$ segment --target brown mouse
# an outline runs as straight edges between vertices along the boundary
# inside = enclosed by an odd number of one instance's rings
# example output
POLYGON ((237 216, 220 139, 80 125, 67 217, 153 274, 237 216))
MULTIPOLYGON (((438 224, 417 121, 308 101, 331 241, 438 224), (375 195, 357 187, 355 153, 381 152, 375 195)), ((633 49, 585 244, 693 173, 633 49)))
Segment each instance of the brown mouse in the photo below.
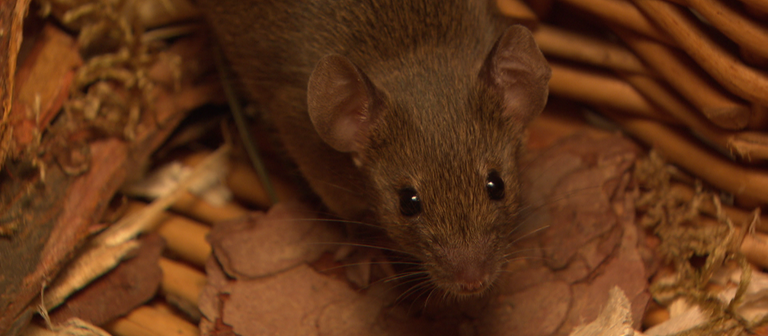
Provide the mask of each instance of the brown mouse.
POLYGON ((230 63, 244 85, 249 98, 275 126, 284 147, 310 186, 332 212, 345 219, 375 222, 403 250, 419 260, 434 287, 454 295, 478 294, 487 290, 498 277, 520 231, 517 215, 521 210, 518 165, 525 125, 546 105, 550 69, 528 30, 521 26, 507 27, 495 18, 495 9, 485 0, 282 0, 197 0, 206 14, 230 63))

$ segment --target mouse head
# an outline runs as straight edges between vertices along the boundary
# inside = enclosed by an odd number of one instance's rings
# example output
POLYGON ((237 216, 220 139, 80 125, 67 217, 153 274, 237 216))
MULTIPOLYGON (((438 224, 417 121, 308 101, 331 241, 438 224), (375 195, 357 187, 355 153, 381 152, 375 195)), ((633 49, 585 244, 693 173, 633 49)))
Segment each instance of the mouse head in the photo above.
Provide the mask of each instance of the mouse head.
POLYGON ((425 82, 448 81, 450 85, 429 85, 417 93, 383 92, 362 71, 342 55, 329 55, 320 60, 310 78, 308 90, 308 112, 317 132, 324 141, 336 150, 350 153, 361 170, 369 179, 370 197, 379 223, 400 247, 420 260, 432 283, 438 288, 457 295, 482 293, 496 280, 517 235, 523 233, 515 219, 519 208, 519 188, 517 161, 525 125, 542 111, 547 100, 550 69, 528 30, 520 25, 508 29, 497 41, 477 71, 445 69, 425 82))

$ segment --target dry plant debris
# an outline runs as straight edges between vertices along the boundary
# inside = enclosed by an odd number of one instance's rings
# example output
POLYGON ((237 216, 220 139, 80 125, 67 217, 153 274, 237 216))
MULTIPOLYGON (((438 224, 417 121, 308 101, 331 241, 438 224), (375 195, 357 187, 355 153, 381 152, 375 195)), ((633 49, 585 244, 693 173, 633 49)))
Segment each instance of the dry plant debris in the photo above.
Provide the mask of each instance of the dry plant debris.
MULTIPOLYGON (((667 165, 655 151, 649 158, 636 165, 636 177, 642 191, 637 204, 642 213, 641 224, 650 229, 660 238, 660 244, 657 251, 662 259, 672 265, 673 271, 659 274, 651 287, 651 292, 657 302, 667 305, 684 302, 689 309, 683 309, 683 313, 673 314, 672 319, 647 331, 648 336, 673 332, 688 335, 739 335, 765 323, 768 316, 765 311, 753 311, 745 316, 745 302, 758 302, 762 298, 760 289, 750 285, 754 273, 762 280, 766 275, 750 267, 740 249, 746 235, 753 229, 754 222, 742 222, 738 228, 724 212, 718 194, 704 190, 701 182, 697 183, 696 194, 687 202, 682 202, 669 191, 672 177, 667 165), (707 220, 700 209, 705 201, 712 202, 716 207, 715 220, 707 220), (721 292, 709 290, 710 283, 719 278, 721 286, 728 289, 721 292), (737 280, 731 280, 733 272, 738 272, 737 280)), ((760 216, 758 211, 754 218, 760 216)))
POLYGON ((744 280, 749 282, 745 290, 742 289, 742 274, 747 275, 734 263, 730 263, 718 271, 712 278, 711 283, 719 285, 723 288, 718 294, 718 299, 724 304, 729 304, 738 295, 742 296, 733 306, 733 312, 753 326, 764 326, 768 312, 768 301, 766 295, 768 288, 768 274, 753 269, 749 278, 744 280))
MULTIPOLYGON (((96 278, 109 271, 138 248, 141 244, 135 238, 141 233, 149 230, 159 223, 155 219, 162 215, 163 211, 172 204, 179 195, 183 194, 190 185, 199 180, 199 176, 217 166, 219 161, 223 160, 228 150, 228 146, 223 146, 200 164, 169 193, 158 199, 140 211, 128 215, 93 238, 83 250, 58 277, 51 285, 46 297, 41 297, 40 310, 45 311, 61 305, 68 296, 84 287, 96 278)), ((160 247, 156 252, 160 253, 160 247)))
POLYGON ((120 135, 133 140, 141 115, 141 110, 147 110, 153 100, 152 93, 153 83, 147 74, 157 57, 140 37, 144 28, 137 23, 135 6, 131 1, 111 0, 85 1, 56 1, 44 0, 41 4, 45 13, 50 12, 54 8, 60 15, 61 23, 67 27, 78 31, 78 48, 87 60, 84 66, 80 67, 75 75, 70 99, 65 106, 65 112, 72 115, 74 119, 85 123, 108 135, 120 135))
MULTIPOLYGON (((612 315, 614 320, 636 328, 648 298, 646 279, 658 266, 644 242, 655 240, 634 226, 634 200, 647 215, 640 222, 655 229, 660 238, 659 250, 675 267, 675 273, 661 271, 650 290, 657 300, 670 306, 671 320, 648 331, 651 336, 679 332, 684 335, 760 333, 765 314, 765 274, 750 267, 738 253, 750 241, 754 248, 766 245, 747 228, 762 226, 745 218, 748 212, 721 205, 718 197, 698 187, 688 202, 668 196, 674 190, 657 165, 648 176, 662 176, 636 196, 628 168, 638 152, 601 135, 590 139, 573 137, 568 140, 598 150, 548 153, 542 145, 530 171, 553 169, 549 182, 530 177, 536 186, 528 222, 532 230, 544 223, 553 226, 520 245, 534 250, 509 264, 511 272, 491 301, 477 303, 471 313, 421 309, 421 302, 402 304, 394 284, 376 282, 361 290, 378 266, 346 265, 343 272, 319 272, 319 265, 345 266, 319 248, 302 246, 308 227, 292 232, 274 230, 275 223, 288 220, 291 212, 256 215, 263 223, 274 217, 271 230, 240 222, 240 228, 250 226, 273 247, 286 242, 284 260, 264 260, 268 268, 227 259, 222 265, 209 259, 210 282, 203 304, 203 332, 223 334, 242 329, 255 334, 290 323, 310 333, 358 334, 565 335, 576 326, 612 315), (282 313, 293 308, 307 310, 287 317, 282 313), (250 322, 261 311, 261 325, 250 322), (252 315, 241 314, 242 309, 252 309, 252 315)), ((197 57, 205 44, 187 39, 174 44, 175 52, 163 55, 142 28, 168 20, 164 17, 147 19, 143 9, 159 4, 174 7, 177 1, 106 0, 38 1, 69 29, 80 32, 77 45, 57 28, 45 27, 35 50, 16 68, 16 58, 21 42, 21 22, 29 0, 0 2, 0 116, 0 169, 24 182, 0 183, 0 252, 24 263, 0 262, 0 267, 14 276, 0 279, 0 331, 17 330, 30 316, 22 311, 37 293, 44 279, 54 275, 93 229, 103 205, 93 203, 110 197, 125 177, 121 165, 140 165, 180 119, 178 112, 211 100, 216 84, 194 87, 189 84, 202 73, 204 58, 197 57), (45 69, 43 59, 59 52, 65 56, 59 67, 45 69), (30 195, 45 193, 49 199, 29 204, 30 195), (133 147, 114 141, 113 137, 135 140, 133 147), (158 110, 156 115, 144 113, 150 106, 158 110), (125 10, 131 2, 142 9, 125 10), (56 118, 64 104, 67 114, 56 118)), ((762 0, 723 1, 570 0, 530 1, 533 12, 518 0, 499 0, 502 13, 537 29, 536 39, 553 64, 552 94, 592 104, 641 140, 661 150, 672 161, 721 190, 733 193, 739 204, 765 205, 768 176, 761 165, 747 167, 724 156, 732 156, 741 161, 764 161, 768 156, 767 62, 765 43, 768 8, 762 0), (555 28, 571 25, 547 14, 563 10, 591 14, 592 34, 555 28), (738 48, 726 49, 713 41, 730 38, 738 48), (605 28, 617 35, 626 45, 616 44, 605 28), (687 130, 706 140, 685 137, 687 130), (590 67, 573 67, 574 61, 590 67), (688 6, 701 16, 691 15, 688 6)), ((110 325, 110 332, 143 331, 141 325, 177 318, 158 306, 144 306, 110 325)), ((233 239, 221 238, 219 256, 243 257, 233 239)), ((195 334, 194 326, 183 320, 177 332, 195 334)), ((70 322, 74 329, 100 331, 80 322, 70 322)), ((184 6, 178 15, 192 17, 195 10, 184 6)), ((162 261, 164 271, 174 264, 162 261)), ((355 262, 371 261, 366 255, 355 262)))
MULTIPOLYGON (((22 25, 30 0, 17 0, 15 1, 5 1, 0 4, 0 31, 4 32, 0 36, 0 169, 3 168, 6 160, 11 157, 10 152, 12 144, 13 127, 10 124, 11 112, 11 108, 13 101, 15 75, 17 70, 17 60, 22 41, 22 25)), ((10 233, 13 231, 6 227, 0 225, 0 236, 10 233)))
MULTIPOLYGON (((78 14, 70 14, 72 19, 81 20, 79 44, 68 34, 49 21, 38 18, 30 19, 31 26, 40 25, 34 38, 24 41, 29 44, 16 72, 12 111, 7 108, 10 101, 3 102, 0 185, 0 270, 0 333, 16 333, 29 322, 43 284, 49 284, 84 244, 88 236, 99 229, 98 221, 108 202, 128 176, 137 173, 147 162, 149 157, 191 109, 213 100, 219 89, 214 81, 199 81, 211 68, 207 58, 200 56, 207 43, 202 36, 183 36, 170 43, 160 41, 147 42, 141 39, 143 29, 133 25, 134 21, 120 16, 127 13, 109 9, 109 2, 71 2, 78 14), (101 96, 82 105, 97 111, 95 119, 87 119, 86 115, 72 109, 74 99, 89 100, 88 91, 101 96), (91 34, 88 46, 101 45, 106 50, 84 49, 83 30, 91 34), (118 107, 120 116, 100 113, 118 107), (89 23, 103 25, 87 29, 89 23)), ((9 20, 0 22, 2 39, 21 42, 21 22, 29 2, 18 1, 9 20)), ((130 244, 114 248, 125 254, 135 247, 130 244)), ((10 47, 11 58, 15 59, 17 51, 10 47)), ((9 84, 5 77, 2 85, 9 84)))

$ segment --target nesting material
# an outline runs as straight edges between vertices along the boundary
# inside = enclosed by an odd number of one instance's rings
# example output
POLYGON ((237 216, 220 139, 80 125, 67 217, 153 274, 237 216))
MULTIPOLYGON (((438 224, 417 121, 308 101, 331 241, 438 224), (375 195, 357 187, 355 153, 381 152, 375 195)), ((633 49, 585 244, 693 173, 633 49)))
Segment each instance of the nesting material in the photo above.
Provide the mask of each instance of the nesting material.
POLYGON ((642 336, 642 334, 635 331, 632 327, 633 323, 630 311, 630 302, 620 289, 615 287, 611 289, 609 299, 607 303, 596 320, 585 326, 578 326, 569 336, 630 336, 635 335, 642 336))
MULTIPOLYGON (((58 2, 62 14, 76 8, 68 17, 80 23, 67 33, 54 20, 44 21, 37 12, 26 14, 30 1, 9 1, 0 4, 0 29, 3 33, 0 45, 0 76, 2 119, 0 123, 0 164, 3 176, 0 190, 3 218, 0 228, 0 268, 6 270, 0 280, 0 331, 16 333, 28 323, 40 300, 41 289, 50 285, 80 252, 89 236, 103 228, 98 221, 115 193, 130 174, 140 171, 154 151, 190 110, 213 100, 218 88, 216 83, 198 81, 207 67, 205 60, 197 58, 206 40, 200 36, 179 37, 173 44, 154 44, 152 49, 135 38, 133 22, 125 19, 106 2, 90 6, 84 3, 58 2), (170 72, 158 69, 180 68, 187 69, 189 64, 195 64, 196 71, 187 71, 182 77, 162 76, 170 72), (108 41, 92 38, 117 26, 116 34, 107 36, 108 41), (22 43, 22 20, 26 16, 29 30, 22 43), (81 62, 83 66, 72 68, 81 62)), ((136 246, 131 242, 126 245, 114 245, 110 248, 121 250, 112 260, 119 260, 136 246)), ((52 303, 67 296, 72 289, 59 293, 57 289, 48 288, 52 303)), ((91 281, 78 275, 73 277, 81 286, 91 281)))
POLYGON ((670 263, 672 270, 658 273, 650 289, 656 301, 669 307, 671 318, 647 330, 647 335, 661 335, 686 331, 696 333, 740 333, 763 324, 768 315, 768 311, 760 310, 761 303, 754 306, 750 304, 764 301, 761 287, 764 276, 761 272, 753 271, 746 261, 750 259, 760 264, 761 260, 755 257, 755 249, 749 246, 748 241, 758 238, 752 233, 759 218, 759 212, 753 213, 751 220, 735 224, 724 210, 717 194, 703 191, 700 183, 695 193, 682 201, 671 192, 670 174, 657 154, 637 165, 636 175, 642 192, 637 206, 644 215, 640 223, 652 229, 661 240, 657 251, 660 257, 670 263), (711 217, 702 216, 702 209, 710 208, 711 217), (757 281, 752 285, 752 274, 756 274, 757 281), (697 258, 702 258, 701 262, 693 262, 697 258), (742 276, 735 277, 736 272, 742 276))
MULTIPOLYGON (((221 100, 204 38, 184 36, 201 28, 195 8, 188 1, 37 1, 40 11, 52 15, 22 44, 22 21, 30 0, 0 2, 0 154, 0 214, 0 269, 14 270, 0 277, 0 333, 114 335, 270 334, 275 333, 383 335, 495 335, 638 334, 642 321, 645 335, 763 333, 768 316, 764 268, 768 267, 768 218, 760 212, 768 203, 768 24, 768 5, 762 0, 565 0, 537 1, 497 0, 501 14, 532 29, 553 70, 550 90, 555 106, 561 98, 582 102, 661 155, 642 161, 643 150, 616 134, 587 130, 572 117, 546 115, 532 124, 525 163, 528 236, 492 295, 458 305, 391 279, 398 275, 385 252, 361 247, 344 235, 344 226, 301 205, 273 204, 249 167, 218 152, 218 165, 230 167, 206 176, 220 181, 226 197, 217 200, 181 189, 151 205, 132 200, 125 218, 114 224, 98 221, 109 200, 133 174, 147 167, 150 156, 190 109, 221 100), (38 307, 50 311, 50 331, 28 322, 38 307), (227 198, 230 191, 239 202, 268 211, 255 213, 227 198), (106 331, 69 317, 77 315, 104 327, 106 331), (672 174, 666 161, 684 170, 672 174), (94 309, 114 302, 112 309, 94 309)), ((275 173, 273 181, 280 199, 298 199, 301 193, 275 173)), ((121 188, 133 197, 152 198, 158 195, 121 188)), ((187 160, 200 161, 211 152, 200 150, 187 160)))

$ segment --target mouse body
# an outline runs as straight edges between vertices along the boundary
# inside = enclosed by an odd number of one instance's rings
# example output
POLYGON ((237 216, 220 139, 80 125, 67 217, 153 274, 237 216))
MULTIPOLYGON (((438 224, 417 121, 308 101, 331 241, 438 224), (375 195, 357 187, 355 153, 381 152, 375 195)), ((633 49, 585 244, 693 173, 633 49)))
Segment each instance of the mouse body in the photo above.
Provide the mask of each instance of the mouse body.
POLYGON ((284 0, 198 0, 227 58, 244 87, 248 99, 272 123, 285 150, 312 189, 332 212, 344 219, 376 223, 401 249, 421 262, 422 270, 434 288, 456 295, 484 293, 498 277, 519 232, 520 188, 518 165, 525 125, 546 105, 550 69, 528 30, 521 26, 508 27, 495 17, 495 8, 484 0, 284 0))

